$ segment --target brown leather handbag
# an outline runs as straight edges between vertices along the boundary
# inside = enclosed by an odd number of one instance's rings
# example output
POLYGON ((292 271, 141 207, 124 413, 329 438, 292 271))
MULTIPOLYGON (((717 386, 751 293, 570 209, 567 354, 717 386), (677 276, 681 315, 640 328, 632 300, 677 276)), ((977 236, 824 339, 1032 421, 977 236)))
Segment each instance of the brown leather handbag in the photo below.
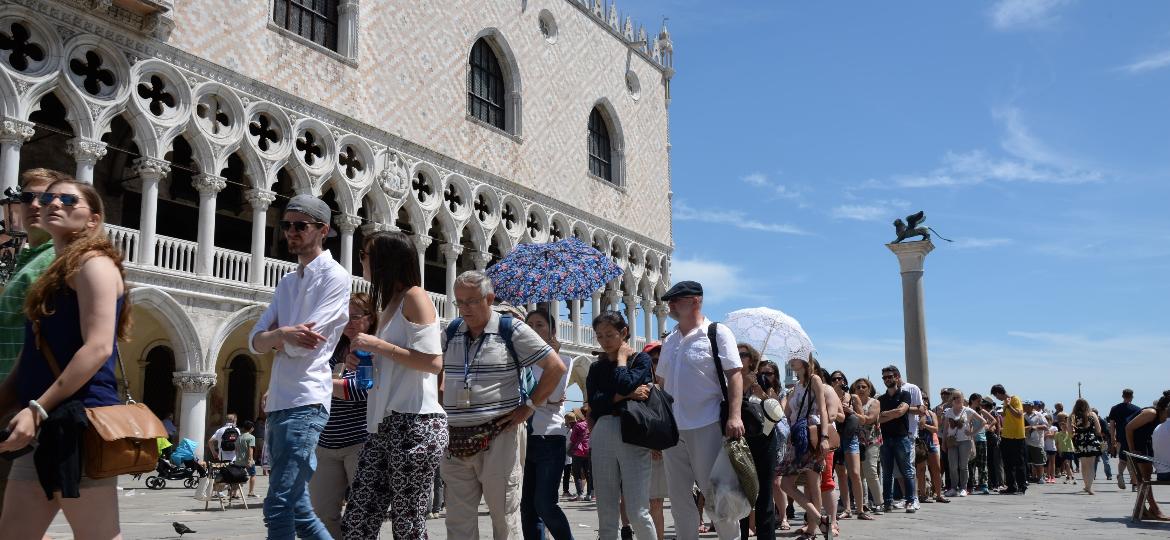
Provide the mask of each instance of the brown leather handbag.
MULTIPOLYGON (((89 425, 84 436, 83 455, 86 476, 95 479, 114 477, 121 474, 134 474, 150 472, 156 468, 159 454, 156 438, 168 436, 162 423, 146 405, 134 401, 130 395, 124 367, 120 354, 116 352, 126 400, 126 404, 89 408, 85 409, 89 425)), ((61 370, 52 351, 34 323, 39 347, 55 377, 60 378, 61 370)))

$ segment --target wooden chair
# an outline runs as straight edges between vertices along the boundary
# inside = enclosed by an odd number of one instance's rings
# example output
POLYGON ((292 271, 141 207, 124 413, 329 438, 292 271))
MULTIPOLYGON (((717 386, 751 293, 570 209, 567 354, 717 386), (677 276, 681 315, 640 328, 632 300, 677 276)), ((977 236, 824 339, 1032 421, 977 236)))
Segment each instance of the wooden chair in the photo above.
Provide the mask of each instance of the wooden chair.
POLYGON ((214 462, 208 464, 208 473, 213 480, 213 486, 224 486, 226 490, 226 502, 224 495, 205 501, 205 510, 209 509, 210 502, 214 500, 218 502, 222 511, 231 508, 233 498, 237 498, 246 510, 249 509, 243 488, 247 481, 239 482, 217 482, 218 473, 232 462, 214 462))
POLYGON ((1144 508, 1144 503, 1148 497, 1152 497, 1152 490, 1153 486, 1170 486, 1170 481, 1148 480, 1141 475, 1136 466, 1135 460, 1145 461, 1155 465, 1159 465, 1165 467, 1170 467, 1170 465, 1156 460, 1149 456, 1139 455, 1127 451, 1123 453, 1127 458, 1127 463, 1132 478, 1137 478, 1139 483, 1136 497, 1131 517, 1132 521, 1137 522, 1142 521, 1142 515, 1144 508))

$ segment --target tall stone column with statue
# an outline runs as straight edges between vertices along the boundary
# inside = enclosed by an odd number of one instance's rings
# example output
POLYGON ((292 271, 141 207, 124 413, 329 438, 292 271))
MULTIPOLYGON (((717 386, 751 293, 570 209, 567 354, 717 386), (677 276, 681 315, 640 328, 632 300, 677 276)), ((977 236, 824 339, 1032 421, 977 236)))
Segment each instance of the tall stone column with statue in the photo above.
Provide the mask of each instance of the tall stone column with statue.
POLYGON ((923 289, 922 280, 926 255, 934 249, 930 233, 934 230, 920 224, 926 219, 923 211, 906 217, 906 223, 901 219, 895 220, 894 224, 898 237, 886 246, 898 257, 902 281, 902 299, 904 319, 904 340, 906 375, 906 380, 919 386, 925 395, 930 395, 930 387, 923 289), (921 240, 905 242, 905 240, 921 236, 921 240))

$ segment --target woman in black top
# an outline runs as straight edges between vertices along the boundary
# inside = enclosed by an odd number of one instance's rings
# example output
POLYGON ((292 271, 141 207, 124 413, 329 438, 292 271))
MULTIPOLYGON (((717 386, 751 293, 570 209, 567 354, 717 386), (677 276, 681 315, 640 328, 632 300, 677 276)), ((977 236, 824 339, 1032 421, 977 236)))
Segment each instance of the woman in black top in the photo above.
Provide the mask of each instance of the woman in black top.
POLYGON ((619 531, 619 503, 623 496, 635 537, 642 539, 657 539, 655 526, 649 511, 649 492, 652 466, 650 449, 623 443, 619 414, 623 400, 647 400, 651 381, 651 359, 646 353, 637 353, 628 345, 629 333, 627 322, 619 312, 609 311, 594 318, 593 327, 597 340, 603 351, 598 360, 591 366, 586 379, 586 392, 590 409, 592 477, 595 484, 600 540, 617 540, 619 531))
MULTIPOLYGON (((1152 437, 1155 427, 1165 421, 1170 410, 1170 390, 1166 390, 1155 403, 1154 407, 1143 408, 1129 420, 1125 427, 1125 437, 1131 452, 1137 455, 1153 457, 1153 448, 1152 437)), ((1170 521, 1170 517, 1163 515, 1154 498, 1152 492, 1147 492, 1148 496, 1142 519, 1165 521, 1170 521)), ((1138 470, 1136 481, 1139 485, 1150 480, 1152 472, 1152 464, 1147 461, 1134 459, 1132 462, 1138 470)))

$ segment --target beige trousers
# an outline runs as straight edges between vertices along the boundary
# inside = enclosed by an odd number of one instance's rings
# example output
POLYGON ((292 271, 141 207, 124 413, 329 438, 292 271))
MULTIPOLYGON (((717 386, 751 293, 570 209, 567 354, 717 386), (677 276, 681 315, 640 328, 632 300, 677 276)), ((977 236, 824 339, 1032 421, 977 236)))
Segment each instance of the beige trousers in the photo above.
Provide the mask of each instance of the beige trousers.
POLYGON ((364 444, 357 444, 339 449, 329 449, 318 446, 316 450, 317 468, 310 481, 309 492, 314 511, 333 538, 342 538, 341 518, 348 488, 352 482, 364 444))
POLYGON ((478 508, 481 497, 485 500, 489 510, 492 524, 492 537, 496 540, 521 539, 520 506, 527 434, 523 425, 503 431, 493 439, 488 450, 468 458, 444 457, 440 467, 440 473, 445 485, 447 539, 480 539, 478 524, 478 508))

